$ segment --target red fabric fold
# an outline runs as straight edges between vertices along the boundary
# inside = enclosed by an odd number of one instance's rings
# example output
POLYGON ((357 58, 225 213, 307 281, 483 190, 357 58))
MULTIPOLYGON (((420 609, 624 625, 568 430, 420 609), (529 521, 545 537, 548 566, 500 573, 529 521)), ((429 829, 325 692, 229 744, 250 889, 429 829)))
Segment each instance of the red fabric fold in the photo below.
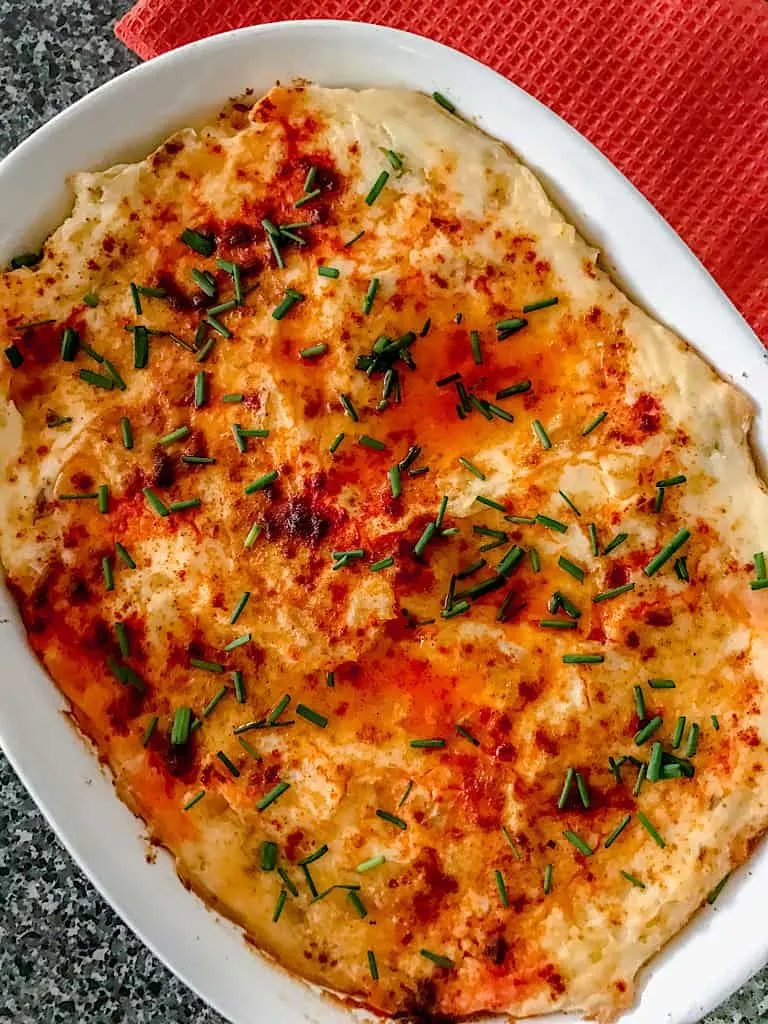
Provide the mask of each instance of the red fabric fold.
MULTIPOLYGON (((410 0, 390 0, 385 9, 369 0, 305 0, 301 17, 365 20, 417 32, 460 49, 496 69, 558 113, 595 144, 645 194, 704 263, 764 342, 768 345, 768 4, 763 0, 464 0, 418 6, 410 0)), ((296 6, 281 0, 140 0, 115 27, 119 39, 145 59, 200 38, 237 27, 295 18, 296 6)))

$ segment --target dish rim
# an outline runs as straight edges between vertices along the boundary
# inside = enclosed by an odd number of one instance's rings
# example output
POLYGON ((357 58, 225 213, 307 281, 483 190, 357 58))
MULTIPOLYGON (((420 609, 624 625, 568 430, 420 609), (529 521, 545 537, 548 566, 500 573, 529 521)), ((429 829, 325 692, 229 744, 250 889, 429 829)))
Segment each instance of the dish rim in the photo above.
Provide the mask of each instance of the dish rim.
MULTIPOLYGON (((269 52, 286 44, 307 67, 306 76, 318 80, 312 66, 334 68, 321 84, 344 84, 364 67, 357 49, 389 56, 411 87, 422 88, 429 78, 483 129, 506 142, 530 165, 586 237, 606 248, 616 261, 611 268, 634 295, 643 294, 643 306, 683 335, 693 339, 724 376, 750 375, 742 385, 758 403, 761 379, 768 384, 765 350, 722 291, 662 217, 599 151, 560 118, 507 79, 459 51, 414 34, 361 22, 306 20, 254 26, 202 39, 124 72, 73 104, 38 130, 0 162, 0 189, 39 191, 53 174, 39 169, 53 152, 69 153, 67 171, 77 169, 69 148, 97 125, 113 143, 103 143, 100 167, 147 151, 172 128, 184 125, 149 106, 152 90, 177 80, 188 90, 169 104, 173 111, 184 105, 199 112, 188 119, 198 123, 204 106, 213 111, 233 93, 229 86, 214 104, 198 101, 190 72, 200 60, 223 64, 231 53, 245 65, 251 43, 269 65, 269 52), (139 91, 156 125, 151 132, 131 114, 126 138, 118 139, 115 111, 129 107, 139 91), (648 260, 631 252, 608 214, 633 227, 641 246, 648 246, 648 260), (695 317, 682 308, 663 277, 674 273, 678 290, 692 290, 699 308, 695 317), (492 111, 494 94, 507 101, 510 113, 492 111), (445 89, 445 81, 462 82, 458 90, 445 89), (665 266, 664 274, 650 265, 657 260, 665 266), (419 67, 405 71, 409 58, 419 67), (336 71, 330 53, 344 70, 336 71), (718 331, 728 340, 717 344, 718 331)), ((12 766, 73 858, 127 925, 180 979, 229 1020, 245 1024, 243 992, 259 995, 262 1014, 290 1012, 284 1019, 325 1024, 349 1021, 349 1013, 248 951, 238 929, 221 919, 179 886, 168 857, 147 869, 141 823, 115 796, 112 780, 99 770, 90 748, 60 715, 64 702, 31 652, 6 591, 0 609, 10 608, 9 622, 0 625, 0 650, 33 681, 33 709, 40 712, 68 766, 62 778, 50 755, 43 757, 29 742, 34 714, 0 688, 0 742, 12 766), (131 907, 130 889, 119 876, 123 867, 146 895, 167 903, 189 924, 181 952, 175 930, 163 926, 151 909, 131 907), (209 941, 226 943, 224 962, 263 979, 263 984, 228 989, 193 946, 209 941), (86 803, 123 835, 134 833, 129 856, 115 858, 109 842, 89 836, 88 819, 77 803, 86 803), (79 801, 83 782, 88 782, 86 801, 79 801), (247 961, 236 953, 235 942, 247 953, 247 961), (166 892, 169 875, 178 893, 166 892), (105 808, 104 793, 115 807, 105 808), (65 783, 77 780, 72 793, 65 783)), ((641 976, 639 1005, 621 1019, 627 1024, 692 1024, 744 982, 768 957, 768 934, 763 940, 749 927, 768 881, 768 848, 764 842, 705 919, 701 912, 641 976), (701 988, 697 996, 680 998, 671 1008, 647 996, 659 979, 678 969, 701 988), (748 937, 750 945, 736 963, 723 964, 722 946, 711 949, 705 961, 688 953, 725 925, 736 949, 748 937)), ((40 238, 67 213, 60 170, 35 219, 11 212, 11 227, 0 228, 0 259, 40 238)), ((753 435, 766 448, 766 424, 760 415, 753 435)), ((383 71, 379 68, 364 77, 368 83, 381 81, 383 71)), ((669 994, 679 981, 661 985, 669 994)), ((567 1018, 539 1018, 539 1024, 567 1018)))

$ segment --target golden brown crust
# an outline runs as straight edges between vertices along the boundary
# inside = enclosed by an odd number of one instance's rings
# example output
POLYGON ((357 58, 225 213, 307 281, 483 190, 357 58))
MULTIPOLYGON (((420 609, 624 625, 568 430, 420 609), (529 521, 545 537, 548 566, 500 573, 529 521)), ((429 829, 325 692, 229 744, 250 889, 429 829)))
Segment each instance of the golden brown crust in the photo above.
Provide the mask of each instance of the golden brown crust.
POLYGON ((212 130, 178 133, 142 163, 78 178, 75 213, 48 242, 40 266, 0 276, 0 333, 24 361, 2 367, 0 554, 34 648, 115 775, 118 792, 177 859, 180 876, 288 969, 386 1013, 430 1020, 504 1009, 518 1016, 574 1008, 606 1021, 632 1002, 636 972, 684 923, 765 828, 766 600, 748 586, 768 504, 747 448, 749 405, 689 348, 631 304, 596 266, 595 255, 551 205, 534 177, 502 147, 413 93, 276 88, 249 112, 236 106, 212 130), (216 345, 201 362, 196 334, 211 305, 230 302, 235 286, 229 262, 238 265, 243 302, 223 310, 205 330, 216 345), (406 358, 367 363, 378 337, 404 338, 406 358), (172 719, 185 706, 201 721, 184 744, 171 743, 172 719), (654 555, 683 528, 691 534, 657 572, 646 571, 654 555), (135 325, 149 326, 147 367, 134 367, 135 325), (308 223, 278 238, 283 268, 276 267, 269 224, 308 223), (188 227, 211 239, 210 254, 195 253, 180 237, 188 227), (263 843, 277 843, 280 874, 262 868, 263 843), (66 327, 82 340, 71 362, 60 357, 66 327), (237 733, 248 722, 265 722, 285 694, 291 698, 275 723, 237 733), (654 775, 660 754, 664 778, 635 787, 640 763, 654 775), (399 473, 399 495, 390 472, 414 445, 421 454, 399 473), (302 296, 279 320, 272 315, 290 287, 302 296), (386 369, 398 372, 386 403, 380 405, 386 369), (297 208, 311 167, 317 192, 297 208), (369 189, 387 168, 391 176, 369 204, 369 189), (600 655, 598 664, 568 663, 573 653, 600 655), (658 715, 662 724, 639 743, 635 735, 658 715), (697 752, 686 754, 692 723, 700 729, 697 752), (495 324, 518 317, 527 322, 510 334, 495 324), (523 306, 556 296, 557 304, 523 313, 523 306), (259 810, 263 798, 284 781, 289 787, 259 810), (687 725, 680 745, 671 743, 681 714, 687 725), (208 299, 192 270, 211 275, 208 299), (123 444, 122 418, 130 420, 133 447, 123 444), (135 310, 130 283, 147 288, 135 310), (386 149, 402 155, 403 168, 389 165, 386 149), (327 845, 306 873, 300 862, 327 845), (333 551, 363 551, 337 564, 333 551))

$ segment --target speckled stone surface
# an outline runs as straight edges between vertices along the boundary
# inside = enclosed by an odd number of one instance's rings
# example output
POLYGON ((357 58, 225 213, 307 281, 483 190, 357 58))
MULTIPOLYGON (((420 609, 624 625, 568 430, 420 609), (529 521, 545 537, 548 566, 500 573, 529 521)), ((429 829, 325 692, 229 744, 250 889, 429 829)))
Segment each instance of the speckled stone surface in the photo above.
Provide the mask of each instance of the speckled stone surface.
MULTIPOLYGON (((60 846, 6 761, 0 756, 0 1019, 25 1024, 223 1024, 222 1019, 207 1008, 159 964, 113 913, 60 846)), ((121 0, 0 0, 0 157, 7 153, 33 130, 82 95, 138 62, 114 37, 111 28, 128 4, 121 0)), ((768 972, 767 968, 701 1024, 768 1024, 768 972)))

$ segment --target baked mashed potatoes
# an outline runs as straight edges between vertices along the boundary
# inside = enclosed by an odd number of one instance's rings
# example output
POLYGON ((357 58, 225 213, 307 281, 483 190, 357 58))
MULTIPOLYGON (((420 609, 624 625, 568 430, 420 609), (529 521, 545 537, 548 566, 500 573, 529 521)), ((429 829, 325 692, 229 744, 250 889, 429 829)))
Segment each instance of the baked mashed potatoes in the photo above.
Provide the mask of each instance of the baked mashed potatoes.
POLYGON ((634 305, 597 266, 597 254, 563 218, 532 173, 503 146, 460 120, 441 96, 277 86, 256 104, 232 103, 211 128, 179 131, 142 162, 76 176, 74 211, 36 256, 21 255, 0 278, 0 556, 34 651, 70 702, 78 725, 113 772, 118 792, 175 858, 183 881, 243 928, 256 946, 298 975, 387 1015, 430 1021, 501 1011, 520 1017, 567 1009, 609 1022, 634 1001, 636 974, 746 857, 767 824, 768 597, 763 545, 768 503, 747 443, 751 407, 688 346, 634 305))

